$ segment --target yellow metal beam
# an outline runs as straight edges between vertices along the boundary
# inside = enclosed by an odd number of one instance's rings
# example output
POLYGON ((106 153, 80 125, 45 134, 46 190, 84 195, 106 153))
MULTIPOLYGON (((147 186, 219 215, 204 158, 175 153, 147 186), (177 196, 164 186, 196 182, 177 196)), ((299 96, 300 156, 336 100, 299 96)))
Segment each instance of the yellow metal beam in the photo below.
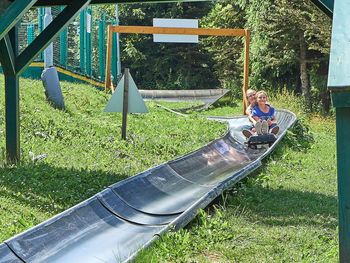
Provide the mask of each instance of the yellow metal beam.
POLYGON ((187 35, 191 35, 214 36, 246 36, 246 29, 225 29, 203 28, 179 28, 163 27, 141 26, 110 26, 110 31, 117 33, 123 33, 146 34, 166 34, 187 35))
POLYGON ((111 66, 112 34, 115 33, 147 34, 165 34, 188 35, 215 36, 243 37, 245 37, 244 52, 244 65, 243 84, 242 88, 243 100, 243 114, 245 114, 245 111, 248 104, 246 97, 246 92, 249 86, 249 53, 250 35, 250 31, 246 29, 226 29, 204 28, 179 28, 143 26, 114 26, 110 25, 108 28, 107 51, 106 52, 106 70, 105 89, 111 89, 114 93, 114 88, 111 82, 111 66))

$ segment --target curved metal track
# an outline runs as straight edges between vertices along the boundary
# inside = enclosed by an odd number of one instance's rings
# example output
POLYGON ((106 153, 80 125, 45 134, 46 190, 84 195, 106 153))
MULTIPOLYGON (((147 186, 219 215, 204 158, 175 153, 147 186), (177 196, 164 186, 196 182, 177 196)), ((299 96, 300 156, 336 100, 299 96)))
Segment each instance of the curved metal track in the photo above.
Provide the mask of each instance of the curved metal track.
POLYGON ((214 118, 212 119, 228 122, 229 132, 224 136, 211 142, 203 147, 184 156, 160 165, 127 179, 112 185, 104 191, 50 219, 0 244, 0 262, 109 262, 124 262, 134 257, 140 249, 147 246, 160 234, 172 227, 182 227, 195 217, 198 209, 205 207, 224 190, 244 177, 261 165, 261 159, 271 152, 285 134, 287 130, 296 120, 296 116, 291 112, 284 110, 277 110, 277 117, 280 128, 277 141, 270 148, 264 147, 255 150, 246 147, 245 139, 241 133, 243 125, 250 124, 245 116, 228 119, 214 118))

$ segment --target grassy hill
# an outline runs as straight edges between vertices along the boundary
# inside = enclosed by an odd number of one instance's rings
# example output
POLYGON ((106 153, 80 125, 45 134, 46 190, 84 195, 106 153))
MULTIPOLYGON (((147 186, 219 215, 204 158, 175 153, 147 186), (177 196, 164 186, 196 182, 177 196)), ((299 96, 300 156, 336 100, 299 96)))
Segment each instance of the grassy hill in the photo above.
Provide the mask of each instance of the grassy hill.
MULTIPOLYGON (((180 117, 164 110, 152 102, 148 102, 149 113, 142 115, 133 114, 128 117, 128 141, 121 140, 121 114, 102 112, 110 95, 87 86, 63 82, 62 87, 67 108, 64 112, 54 109, 46 102, 41 81, 21 79, 20 107, 21 111, 21 144, 22 162, 17 166, 7 166, 4 157, 4 96, 0 96, 0 151, 0 242, 37 224, 89 197, 111 184, 198 148, 225 133, 226 125, 203 119, 202 115, 239 115, 241 111, 240 102, 212 109, 203 113, 193 113, 186 117, 180 117), (46 153, 46 158, 36 162, 31 157, 46 153)), ((287 135, 271 156, 264 161, 264 165, 247 179, 226 192, 205 211, 201 211, 195 220, 183 230, 167 234, 137 258, 136 262, 337 262, 337 218, 335 144, 335 118, 315 115, 305 115, 299 99, 285 91, 270 98, 271 103, 277 107, 290 109, 297 114, 300 121, 287 135)), ((0 74, 0 87, 4 86, 4 77, 0 74)), ((175 106, 169 103, 165 106, 175 106)))
MULTIPOLYGON (((44 95, 42 82, 21 78, 20 86, 21 149, 22 161, 18 166, 14 167, 6 165, 5 158, 4 96, 1 96, 0 129, 0 147, 1 151, 0 164, 0 242, 70 207, 102 190, 109 185, 130 176, 189 152, 222 135, 226 130, 225 125, 206 120, 198 116, 193 116, 186 118, 176 116, 158 107, 153 102, 147 103, 150 113, 142 115, 128 115, 128 138, 126 142, 121 139, 121 114, 115 113, 107 113, 103 111, 110 95, 87 86, 63 82, 62 87, 67 110, 63 112, 52 108, 47 102, 44 95), (36 156, 40 154, 47 154, 46 158, 34 163, 31 156, 30 151, 36 156)), ((0 87, 4 87, 4 79, 0 74, 0 87)))

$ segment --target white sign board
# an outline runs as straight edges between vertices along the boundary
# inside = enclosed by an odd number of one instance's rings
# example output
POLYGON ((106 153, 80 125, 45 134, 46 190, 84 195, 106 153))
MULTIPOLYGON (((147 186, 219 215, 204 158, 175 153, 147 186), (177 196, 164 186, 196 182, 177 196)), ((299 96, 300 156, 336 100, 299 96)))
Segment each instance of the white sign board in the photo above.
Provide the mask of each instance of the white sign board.
MULTIPOLYGON (((153 21, 153 26, 156 27, 161 27, 182 28, 198 28, 198 20, 196 19, 172 19, 154 18, 153 21)), ((198 35, 184 35, 162 34, 154 34, 153 37, 154 42, 178 43, 198 43, 198 35)))

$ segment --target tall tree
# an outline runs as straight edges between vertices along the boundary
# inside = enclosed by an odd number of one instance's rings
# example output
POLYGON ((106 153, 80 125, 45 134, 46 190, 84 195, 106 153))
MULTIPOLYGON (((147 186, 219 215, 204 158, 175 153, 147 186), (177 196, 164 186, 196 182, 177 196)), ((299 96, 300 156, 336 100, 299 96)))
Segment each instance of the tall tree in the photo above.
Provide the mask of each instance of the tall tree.
MULTIPOLYGON (((215 65, 213 66, 214 72, 225 88, 229 88, 241 97, 242 78, 243 80, 243 49, 244 45, 243 38, 235 37, 208 37, 205 42, 205 47, 211 55, 215 65)), ((226 0, 216 3, 210 12, 205 18, 202 23, 202 27, 217 28, 244 28, 246 23, 244 10, 234 1, 230 0, 226 0)))
POLYGON ((251 48, 252 59, 253 81, 256 86, 262 88, 269 87, 293 86, 296 91, 300 90, 305 100, 306 105, 308 109, 312 109, 312 103, 310 85, 311 64, 321 65, 326 59, 329 54, 330 36, 330 21, 326 16, 313 6, 310 1, 297 0, 293 1, 281 0, 252 0, 244 4, 247 16, 247 25, 252 31, 252 50, 251 48), (298 74, 299 78, 294 77, 298 74))
MULTIPOLYGON (((153 43, 151 35, 121 35, 122 61, 123 65, 129 67, 133 75, 142 88, 177 89, 216 88, 219 84, 212 71, 213 62, 207 52, 203 49, 201 44, 171 43, 153 43)), ((121 9, 120 22, 124 25, 152 25, 152 18, 184 18, 199 19, 209 12, 211 6, 211 2, 198 2, 194 3, 137 4, 129 5, 123 5, 121 9)))

